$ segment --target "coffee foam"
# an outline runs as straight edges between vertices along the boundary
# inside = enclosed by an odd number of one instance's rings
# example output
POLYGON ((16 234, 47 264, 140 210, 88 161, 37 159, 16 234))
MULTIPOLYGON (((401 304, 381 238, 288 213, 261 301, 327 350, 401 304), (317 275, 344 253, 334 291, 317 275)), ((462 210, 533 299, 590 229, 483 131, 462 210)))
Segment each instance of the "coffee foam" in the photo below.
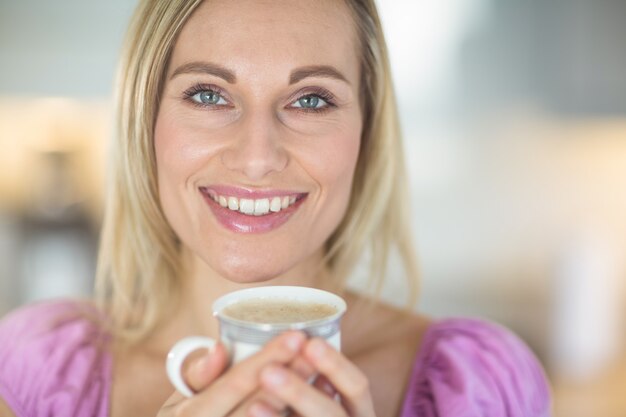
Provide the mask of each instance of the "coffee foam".
POLYGON ((254 299, 244 300, 230 305, 224 308, 221 313, 225 316, 233 319, 248 322, 263 324, 278 324, 306 322, 320 320, 331 316, 337 313, 338 309, 334 306, 328 304, 311 302, 306 302, 284 299, 260 299, 254 299))

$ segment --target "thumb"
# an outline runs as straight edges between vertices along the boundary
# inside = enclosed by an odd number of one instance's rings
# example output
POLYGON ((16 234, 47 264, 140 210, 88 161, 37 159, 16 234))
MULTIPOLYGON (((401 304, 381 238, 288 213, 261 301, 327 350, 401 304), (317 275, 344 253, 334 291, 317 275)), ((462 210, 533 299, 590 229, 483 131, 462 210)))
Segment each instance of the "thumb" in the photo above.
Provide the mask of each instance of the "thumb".
POLYGON ((228 354, 225 347, 219 342, 215 347, 199 358, 194 361, 187 369, 184 375, 185 381, 193 392, 198 392, 204 389, 220 376, 227 366, 229 361, 228 354))

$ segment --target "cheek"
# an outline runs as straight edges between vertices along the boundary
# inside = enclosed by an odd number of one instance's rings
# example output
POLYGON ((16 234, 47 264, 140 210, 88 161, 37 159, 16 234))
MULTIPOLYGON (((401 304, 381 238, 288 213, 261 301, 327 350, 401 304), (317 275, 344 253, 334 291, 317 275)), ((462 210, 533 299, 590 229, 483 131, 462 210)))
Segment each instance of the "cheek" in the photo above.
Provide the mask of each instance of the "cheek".
POLYGON ((158 179, 159 191, 161 202, 165 208, 169 207, 171 202, 178 200, 176 197, 177 190, 182 182, 183 185, 188 174, 188 162, 195 160, 193 154, 189 152, 183 138, 185 138, 185 133, 180 127, 173 123, 166 117, 159 115, 155 127, 154 142, 158 179))
POLYGON ((337 209, 336 207, 338 217, 335 228, 343 218, 347 209, 348 204, 350 200, 353 181, 359 150, 359 142, 358 138, 348 145, 342 158, 337 158, 337 168, 336 195, 331 197, 337 201, 337 209))
POLYGON ((348 201, 359 151, 359 137, 343 137, 332 146, 324 157, 323 164, 323 173, 324 177, 330 186, 329 193, 335 194, 333 197, 348 201))
POLYGON ((309 174, 318 184, 321 191, 320 195, 319 216, 323 221, 325 233, 329 236, 343 219, 350 198, 354 174, 360 148, 360 130, 358 124, 328 138, 324 143, 323 147, 315 152, 316 157, 309 159, 308 169, 309 174))
POLYGON ((155 127, 154 143, 159 179, 167 182, 173 180, 179 181, 190 177, 192 173, 197 171, 215 151, 201 133, 203 130, 184 124, 175 114, 159 113, 155 127))
POLYGON ((198 185, 196 181, 206 163, 216 151, 210 147, 202 137, 200 129, 191 128, 180 123, 180 118, 162 111, 158 117, 155 125, 154 142, 157 170, 159 199, 166 218, 179 236, 183 237, 194 221, 194 217, 190 215, 198 202, 192 198, 196 195, 194 190, 198 185))

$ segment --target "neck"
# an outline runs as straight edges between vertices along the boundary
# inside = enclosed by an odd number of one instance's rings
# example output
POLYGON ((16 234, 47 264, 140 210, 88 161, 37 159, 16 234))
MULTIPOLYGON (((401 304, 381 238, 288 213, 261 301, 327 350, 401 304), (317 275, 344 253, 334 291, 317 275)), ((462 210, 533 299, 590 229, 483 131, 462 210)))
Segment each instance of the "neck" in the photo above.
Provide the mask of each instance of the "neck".
POLYGON ((263 286, 286 285, 303 286, 327 289, 330 274, 323 261, 323 252, 320 251, 287 271, 277 276, 268 278, 260 278, 253 281, 239 282, 226 278, 219 274, 205 262, 194 254, 187 252, 184 256, 185 271, 179 276, 182 287, 180 307, 176 312, 158 332, 159 336, 154 341, 164 349, 169 349, 178 339, 192 335, 202 335, 217 339, 219 335, 218 322, 213 316, 212 307, 213 302, 226 293, 242 289, 263 286))

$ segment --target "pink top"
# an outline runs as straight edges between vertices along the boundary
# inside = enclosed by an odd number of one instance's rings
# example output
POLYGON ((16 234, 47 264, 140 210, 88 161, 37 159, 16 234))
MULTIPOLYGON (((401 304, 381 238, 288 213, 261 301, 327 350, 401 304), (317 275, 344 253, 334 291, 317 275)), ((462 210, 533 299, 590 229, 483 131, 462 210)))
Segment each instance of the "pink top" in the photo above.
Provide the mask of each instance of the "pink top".
MULTIPOLYGON (((507 330, 497 325, 472 319, 450 319, 437 322, 428 329, 416 358, 400 417, 550 417, 550 402, 548 385, 541 367, 527 347, 507 330)), ((112 363, 111 356, 106 349, 107 337, 98 327, 97 323, 75 313, 88 311, 84 305, 75 302, 59 301, 36 304, 17 310, 0 322, 0 395, 18 417, 48 417, 52 416, 103 417, 108 416, 112 363)), ((90 314, 98 314, 92 308, 90 314)))

